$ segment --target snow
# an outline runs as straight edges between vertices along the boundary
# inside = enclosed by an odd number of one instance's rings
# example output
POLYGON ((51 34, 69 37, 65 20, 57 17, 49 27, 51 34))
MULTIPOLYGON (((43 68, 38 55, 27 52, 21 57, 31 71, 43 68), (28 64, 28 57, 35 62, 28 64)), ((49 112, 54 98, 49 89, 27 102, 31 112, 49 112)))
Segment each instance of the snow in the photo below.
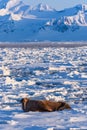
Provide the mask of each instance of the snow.
POLYGON ((5 9, 1 9, 0 12, 0 16, 8 15, 10 13, 5 9))
POLYGON ((43 4, 41 3, 36 6, 32 8, 32 10, 43 11, 54 11, 54 9, 53 9, 46 4, 43 4))
MULTIPOLYGON (((74 46, 72 47, 66 48, 64 47, 54 46, 46 48, 45 47, 35 48, 33 45, 31 49, 27 47, 21 48, 0 48, 0 129, 3 130, 10 130, 8 129, 17 130, 34 130, 32 129, 39 130, 55 130, 72 129, 70 130, 77 129, 87 129, 87 57, 87 46, 78 47, 74 47, 75 43, 71 43, 69 44, 74 46), (58 101, 62 100, 68 102, 72 108, 72 110, 67 110, 52 112, 40 113, 42 112, 29 112, 27 113, 23 112, 22 107, 20 103, 20 99, 24 97, 28 97, 32 99, 44 99, 58 101)), ((66 46, 66 43, 59 43, 61 44, 65 44, 66 46)), ((19 45, 16 42, 17 46, 19 45)), ((42 45, 45 43, 41 43, 42 45)))
POLYGON ((52 71, 65 71, 66 69, 66 67, 64 66, 62 66, 58 68, 54 67, 50 67, 49 70, 52 71))
POLYGON ((19 3, 19 0, 9 0, 6 6, 7 9, 9 9, 13 7, 19 3))
POLYGON ((19 0, 1 0, 0 3, 0 41, 5 42, 21 42, 28 41, 26 42, 37 41, 87 41, 87 35, 86 37, 87 31, 87 4, 80 4, 70 8, 59 11, 52 8, 47 5, 47 4, 45 5, 41 3, 38 5, 37 5, 34 7, 27 5, 21 1, 19 0), (7 15, 9 16, 7 19, 7 15))
POLYGON ((21 19, 21 15, 19 14, 20 15, 11 13, 11 18, 16 21, 22 20, 21 19))

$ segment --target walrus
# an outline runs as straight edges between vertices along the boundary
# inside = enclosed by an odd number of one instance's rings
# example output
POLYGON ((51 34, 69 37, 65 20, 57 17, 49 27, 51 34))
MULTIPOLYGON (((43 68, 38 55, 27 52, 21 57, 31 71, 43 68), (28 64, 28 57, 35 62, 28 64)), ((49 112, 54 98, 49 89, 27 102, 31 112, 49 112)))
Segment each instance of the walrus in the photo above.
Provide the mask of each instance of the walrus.
POLYGON ((31 111, 35 112, 33 111, 41 112, 45 112, 60 111, 66 109, 71 109, 70 105, 67 103, 62 101, 54 102, 56 101, 42 100, 32 100, 28 98, 23 98, 22 100, 21 98, 22 108, 24 112, 27 112, 31 111))

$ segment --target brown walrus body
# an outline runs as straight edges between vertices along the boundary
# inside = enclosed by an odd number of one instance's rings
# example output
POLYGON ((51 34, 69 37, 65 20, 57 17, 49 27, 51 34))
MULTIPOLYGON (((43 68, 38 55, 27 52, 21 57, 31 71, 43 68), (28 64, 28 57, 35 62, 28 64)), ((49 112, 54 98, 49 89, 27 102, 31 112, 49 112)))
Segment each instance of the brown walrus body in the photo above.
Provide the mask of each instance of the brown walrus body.
POLYGON ((57 111, 67 109, 71 109, 70 105, 65 102, 61 101, 57 102, 45 100, 31 100, 27 98, 23 98, 21 101, 22 105, 22 108, 24 112, 35 111, 44 112, 48 111, 47 112, 57 111))

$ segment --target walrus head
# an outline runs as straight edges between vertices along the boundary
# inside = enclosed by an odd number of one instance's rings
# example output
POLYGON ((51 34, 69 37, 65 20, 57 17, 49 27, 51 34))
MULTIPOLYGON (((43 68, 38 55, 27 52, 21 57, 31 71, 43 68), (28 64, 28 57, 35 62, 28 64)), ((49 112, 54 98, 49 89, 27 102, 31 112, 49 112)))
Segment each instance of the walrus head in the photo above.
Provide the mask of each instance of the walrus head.
POLYGON ((29 100, 29 98, 22 98, 20 102, 22 103, 22 108, 25 112, 28 111, 27 108, 27 104, 29 100))

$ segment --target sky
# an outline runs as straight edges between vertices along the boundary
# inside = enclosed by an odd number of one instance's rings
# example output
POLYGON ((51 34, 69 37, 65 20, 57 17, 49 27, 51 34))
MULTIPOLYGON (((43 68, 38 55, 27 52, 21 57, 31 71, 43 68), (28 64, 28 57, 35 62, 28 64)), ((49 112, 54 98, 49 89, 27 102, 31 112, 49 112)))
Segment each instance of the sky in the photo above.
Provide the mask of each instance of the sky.
POLYGON ((72 7, 78 4, 87 4, 87 0, 22 0, 23 2, 29 4, 30 5, 34 5, 32 6, 39 4, 40 3, 47 4, 53 8, 58 9, 56 10, 60 10, 70 7, 72 7))

